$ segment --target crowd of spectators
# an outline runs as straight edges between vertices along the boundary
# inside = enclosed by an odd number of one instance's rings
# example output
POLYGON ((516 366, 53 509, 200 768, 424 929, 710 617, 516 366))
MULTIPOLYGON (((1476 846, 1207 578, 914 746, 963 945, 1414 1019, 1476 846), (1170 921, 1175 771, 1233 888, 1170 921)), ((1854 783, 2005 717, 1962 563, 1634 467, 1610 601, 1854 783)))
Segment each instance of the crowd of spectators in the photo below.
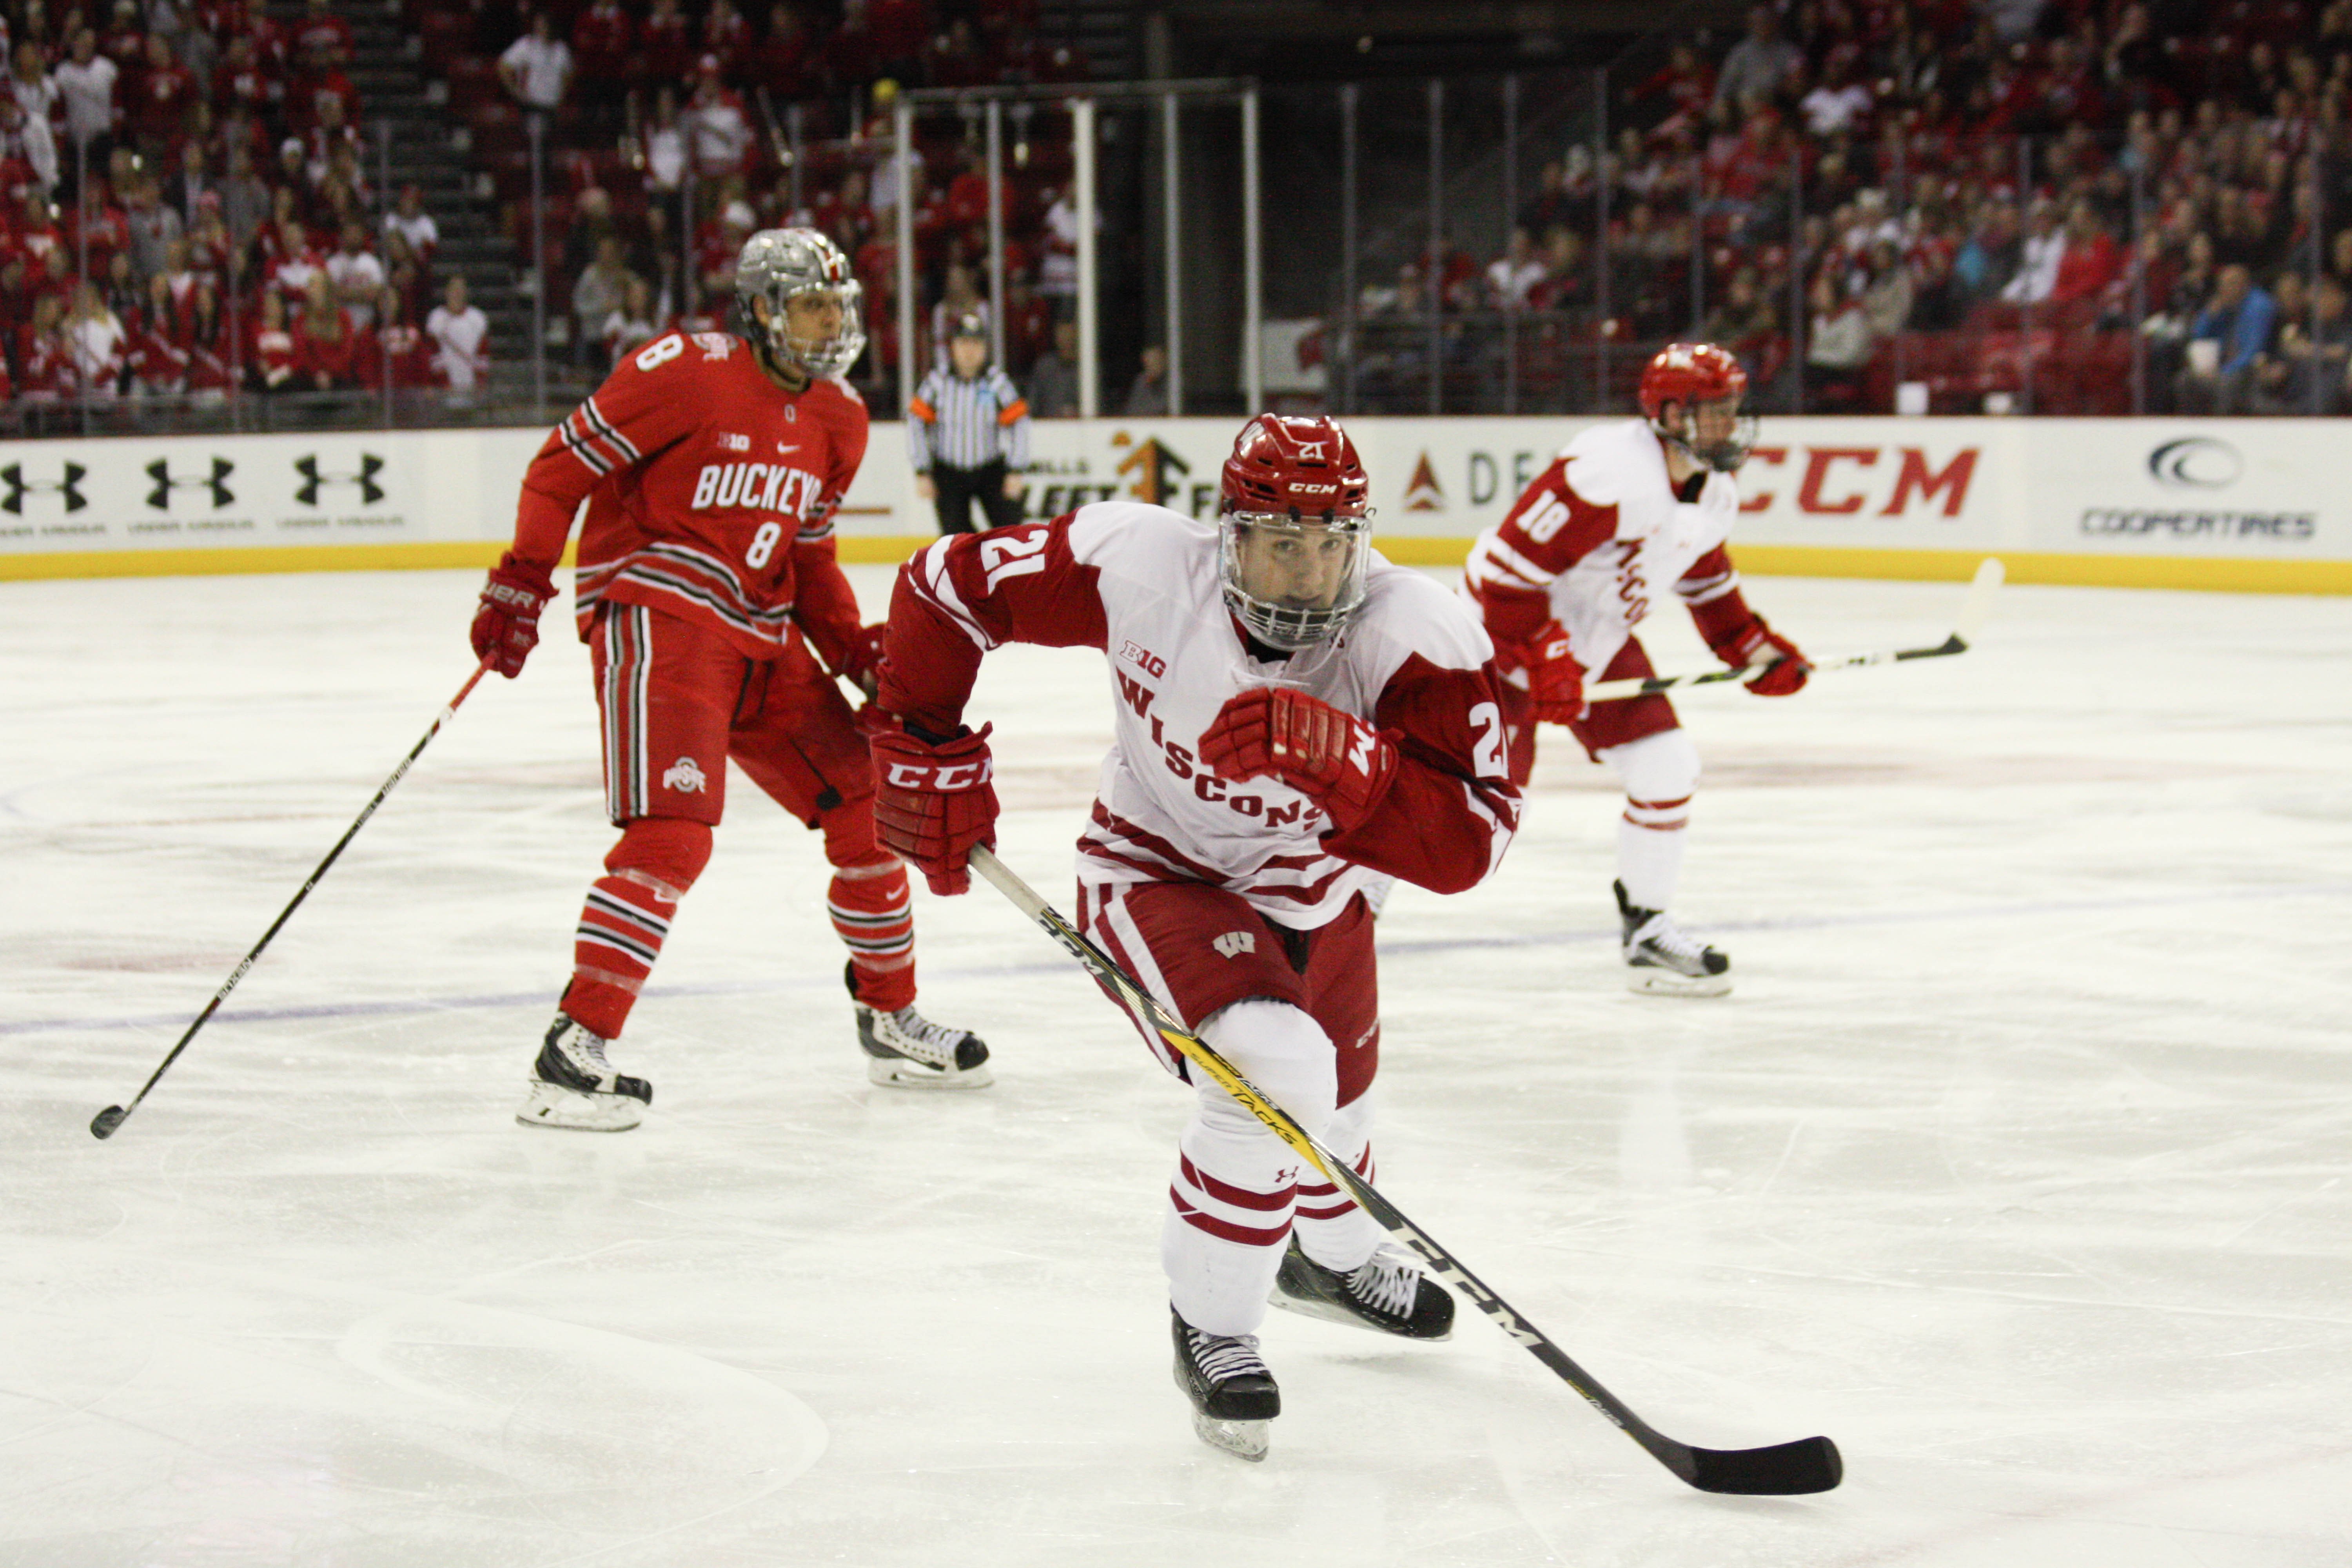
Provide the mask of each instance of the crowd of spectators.
POLYGON ((170 396, 220 402, 232 395, 473 388, 485 371, 483 314, 467 303, 462 278, 436 278, 436 226, 413 187, 387 212, 379 202, 358 127, 362 106, 350 77, 353 32, 324 0, 314 0, 288 26, 247 0, 119 0, 103 15, 52 0, 5 0, 0 24, 9 76, 0 90, 0 392, 20 407, 170 396))
MULTIPOLYGON (((813 226, 842 246, 863 285, 870 352, 854 374, 878 391, 898 360, 897 214, 910 208, 919 285, 916 330, 924 356, 944 342, 942 323, 990 310, 984 291, 989 195, 974 124, 961 115, 919 115, 910 189, 897 189, 893 111, 900 89, 1084 80, 1087 67, 1075 49, 1039 41, 1034 0, 872 0, 831 10, 779 0, 753 20, 727 0, 688 13, 677 0, 590 0, 514 13, 503 34, 473 11, 425 16, 425 58, 443 75, 477 159, 494 174, 520 254, 543 254, 546 310, 560 353, 590 376, 660 331, 705 329, 724 321, 735 257, 748 235, 768 226, 813 226), (533 148, 541 160, 538 206, 530 202, 533 148)), ((1018 375, 1053 353, 1056 314, 1066 315, 1076 287, 1066 115, 1017 105, 1003 171, 1002 203, 1006 245, 1005 363, 1018 375)))
POLYGON ((1728 48, 1685 37, 1612 83, 1606 153, 1588 135, 1546 163, 1498 258, 1423 253, 1359 300, 1368 378, 1387 368, 1402 405, 1428 380, 1419 321, 1441 320, 1449 373, 1492 374, 1500 313, 1514 312, 1515 372, 1533 407, 1553 384, 1586 377, 1599 343, 1635 345, 1695 331, 1735 348, 1779 406, 1889 412, 1907 382, 1939 412, 2031 406, 2043 412, 2334 413, 2347 409, 2352 289, 2352 0, 2229 0, 2214 5, 2096 0, 1801 0, 1784 10, 1758 5, 1728 48))

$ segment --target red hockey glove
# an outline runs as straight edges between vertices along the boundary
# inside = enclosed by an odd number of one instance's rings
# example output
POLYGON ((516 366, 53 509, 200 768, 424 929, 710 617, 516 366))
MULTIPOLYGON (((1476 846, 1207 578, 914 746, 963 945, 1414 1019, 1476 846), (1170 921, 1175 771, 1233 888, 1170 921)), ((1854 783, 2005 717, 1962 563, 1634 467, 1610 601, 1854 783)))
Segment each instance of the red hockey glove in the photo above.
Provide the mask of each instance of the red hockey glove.
POLYGON ((509 550, 488 574, 469 633, 475 654, 509 679, 518 676, 539 638, 538 621, 541 611, 556 592, 548 569, 519 559, 509 550))
POLYGON ((1750 692, 1771 697, 1791 695, 1805 686, 1811 667, 1792 641, 1772 630, 1760 617, 1754 617, 1728 645, 1717 650, 1727 665, 1736 668, 1756 664, 1777 654, 1781 661, 1744 684, 1750 692))
POLYGON ((879 668, 884 651, 886 626, 878 623, 860 628, 845 652, 838 674, 846 678, 871 698, 877 690, 879 668))
POLYGON ((1585 670, 1570 651, 1569 635, 1556 621, 1548 623, 1528 649, 1527 667, 1535 715, 1537 720, 1567 725, 1583 717, 1588 709, 1581 693, 1585 670))
POLYGON ((1269 774, 1316 800, 1343 832, 1360 825, 1381 801, 1399 765, 1397 747, 1370 724, 1313 697, 1288 688, 1255 688, 1227 701, 1199 741, 1201 759, 1219 774, 1238 781, 1269 774))
POLYGON ((933 893, 945 896, 963 893, 971 888, 967 857, 973 845, 992 843, 998 804, 992 785, 992 764, 987 739, 992 726, 937 742, 910 732, 900 723, 885 716, 866 725, 877 777, 875 816, 878 843, 922 870, 933 893))

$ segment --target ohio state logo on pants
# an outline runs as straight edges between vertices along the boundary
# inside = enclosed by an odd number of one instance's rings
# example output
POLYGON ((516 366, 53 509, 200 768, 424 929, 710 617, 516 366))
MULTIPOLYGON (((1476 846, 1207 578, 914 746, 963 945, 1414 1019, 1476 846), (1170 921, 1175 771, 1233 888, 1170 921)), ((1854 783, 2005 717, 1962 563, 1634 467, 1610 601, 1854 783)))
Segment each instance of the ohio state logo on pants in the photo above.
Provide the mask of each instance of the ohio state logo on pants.
POLYGON ((690 756, 681 756, 671 767, 665 771, 662 779, 663 788, 683 794, 698 794, 706 791, 706 777, 696 760, 690 756))

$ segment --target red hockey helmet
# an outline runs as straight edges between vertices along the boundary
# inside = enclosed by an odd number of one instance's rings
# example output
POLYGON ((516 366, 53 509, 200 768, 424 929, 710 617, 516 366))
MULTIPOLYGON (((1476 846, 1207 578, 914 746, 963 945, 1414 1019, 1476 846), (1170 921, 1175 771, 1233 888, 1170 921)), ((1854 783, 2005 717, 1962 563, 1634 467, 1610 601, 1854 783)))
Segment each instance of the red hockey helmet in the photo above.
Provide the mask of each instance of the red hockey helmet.
POLYGON ((1296 650, 1326 640, 1342 629, 1364 602, 1370 516, 1368 479, 1349 437, 1332 418, 1262 415, 1242 429, 1221 474, 1220 575, 1223 600, 1254 637, 1273 647, 1296 650))
POLYGON ((1637 396, 1643 413, 1662 438, 1682 447, 1694 459, 1708 468, 1730 473, 1742 464, 1754 443, 1753 419, 1738 414, 1738 401, 1748 386, 1748 376, 1734 354, 1712 343, 1669 343, 1653 358, 1643 371, 1637 396), (1665 414, 1670 403, 1677 411, 1671 420, 1665 414))
POLYGON ((1264 415, 1251 420, 1239 434, 1221 475, 1221 511, 1300 518, 1368 517, 1368 480, 1351 440, 1332 418, 1264 415))

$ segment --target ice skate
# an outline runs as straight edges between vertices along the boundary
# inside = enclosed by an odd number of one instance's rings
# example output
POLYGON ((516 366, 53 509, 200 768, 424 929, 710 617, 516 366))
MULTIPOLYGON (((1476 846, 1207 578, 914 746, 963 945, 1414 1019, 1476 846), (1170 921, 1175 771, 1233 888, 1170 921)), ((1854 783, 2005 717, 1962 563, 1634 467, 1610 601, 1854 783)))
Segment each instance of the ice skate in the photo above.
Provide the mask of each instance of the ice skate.
POLYGON ((971 1032, 929 1022, 911 1005, 891 1014, 859 1003, 855 1006, 859 1043, 868 1058, 869 1080, 880 1086, 952 1089, 979 1089, 992 1084, 986 1043, 971 1032))
POLYGON ((1262 1461, 1268 1450, 1267 1422, 1280 1414, 1280 1390, 1260 1355, 1256 1335, 1220 1336, 1194 1329, 1171 1309, 1175 1381, 1194 1405, 1194 1432, 1206 1443, 1251 1462, 1262 1461))
POLYGON ((516 1117, 522 1124, 593 1131, 620 1131, 638 1127, 653 1093, 648 1081, 615 1072, 605 1057, 606 1041, 560 1012, 550 1027, 535 1064, 529 1098, 516 1117))
POLYGON ((1444 1288, 1424 1277, 1420 1262, 1398 1245, 1384 1242, 1363 1265, 1345 1274, 1318 1263, 1305 1254, 1294 1232, 1282 1260, 1271 1302, 1286 1310, 1414 1340, 1439 1341, 1449 1339, 1454 1314, 1454 1300, 1444 1288))
POLYGON ((1681 931, 1665 912, 1633 906, 1628 900, 1622 881, 1613 884, 1622 925, 1622 953, 1629 969, 1629 986, 1636 994, 1688 996, 1720 996, 1732 990, 1727 956, 1681 931))

